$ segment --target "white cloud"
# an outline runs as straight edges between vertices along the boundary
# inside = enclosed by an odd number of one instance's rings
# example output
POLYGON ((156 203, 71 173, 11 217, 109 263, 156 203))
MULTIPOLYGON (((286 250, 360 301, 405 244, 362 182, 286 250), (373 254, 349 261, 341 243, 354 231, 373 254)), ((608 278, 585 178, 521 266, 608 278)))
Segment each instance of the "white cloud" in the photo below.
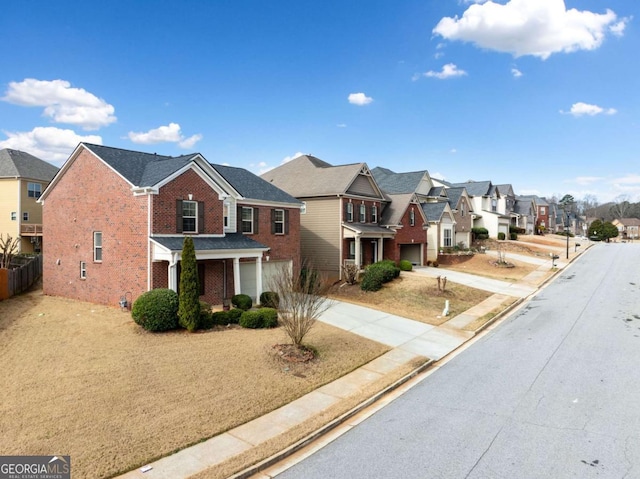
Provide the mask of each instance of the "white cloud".
POLYGON ((61 129, 54 127, 36 127, 32 131, 24 132, 2 132, 8 137, 5 141, 0 141, 0 148, 9 148, 27 152, 41 159, 49 161, 58 165, 65 161, 80 142, 86 142, 96 144, 102 144, 102 137, 95 135, 90 135, 82 136, 69 129, 61 129))
POLYGON ((285 157, 280 163, 281 165, 287 163, 292 160, 304 155, 306 155, 305 154, 301 152, 298 152, 294 154, 295 155, 285 157))
POLYGON ((421 74, 417 74, 413 76, 414 81, 421 76, 442 79, 446 79, 454 77, 463 76, 467 75, 467 72, 458 68, 454 63, 450 63, 443 66, 441 71, 438 72, 434 71, 429 71, 425 73, 421 74))
POLYGON ((2 100, 17 105, 31 107, 44 107, 43 115, 52 119, 53 122, 77 125, 86 130, 96 130, 114 122, 118 119, 114 116, 114 107, 103 100, 81 88, 72 88, 70 82, 58 79, 50 81, 31 79, 26 79, 21 82, 11 82, 2 100))
POLYGON ((521 71, 520 70, 516 68, 512 68, 511 71, 512 74, 514 78, 518 78, 522 76, 523 75, 521 71))
POLYGON ((349 103, 354 104, 359 106, 363 106, 368 104, 372 102, 373 98, 367 96, 363 93, 353 93, 349 94, 348 99, 349 103))
POLYGON ((346 128, 347 126, 348 125, 344 123, 340 123, 336 125, 339 128, 346 128))
POLYGON ((185 138, 182 133, 180 125, 173 122, 166 126, 161 126, 155 129, 152 129, 146 132, 129 132, 128 137, 131 141, 137 144, 154 144, 166 142, 173 143, 177 143, 181 148, 188 149, 193 147, 196 143, 202 139, 202 135, 198 134, 185 138))
POLYGON ((597 177, 579 176, 581 177, 576 177, 573 181, 578 184, 582 186, 586 186, 603 180, 605 179, 602 177, 597 177))
POLYGON ((582 102, 578 102, 573 104, 569 112, 566 112, 560 109, 560 113, 573 115, 574 117, 578 117, 586 115, 590 116, 594 116, 600 114, 613 115, 617 113, 617 109, 611 108, 606 109, 597 105, 589 104, 582 102))
POLYGON ((452 148, 449 152, 452 154, 456 154, 457 153, 457 149, 456 148, 452 148))
POLYGON ((600 46, 608 32, 618 35, 622 34, 628 18, 618 20, 615 12, 608 9, 602 14, 574 9, 567 9, 563 0, 511 0, 504 4, 499 4, 492 1, 476 2, 467 8, 461 17, 443 17, 431 32, 446 39, 470 42, 481 48, 510 53, 517 57, 526 55, 530 55, 545 59, 554 53, 596 49, 600 46))

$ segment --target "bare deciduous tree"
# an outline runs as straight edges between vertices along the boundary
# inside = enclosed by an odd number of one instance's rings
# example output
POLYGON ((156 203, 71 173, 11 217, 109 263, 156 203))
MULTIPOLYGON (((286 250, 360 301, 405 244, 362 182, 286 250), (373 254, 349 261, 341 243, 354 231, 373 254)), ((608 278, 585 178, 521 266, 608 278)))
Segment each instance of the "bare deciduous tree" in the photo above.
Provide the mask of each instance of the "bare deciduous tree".
POLYGON ((7 234, 6 240, 1 233, 0 236, 0 269, 8 269, 11 263, 13 256, 17 253, 20 240, 20 237, 12 238, 12 235, 7 234))
POLYGON ((277 275, 270 281, 270 289, 279 295, 279 323, 293 344, 298 348, 302 346, 302 341, 314 325, 321 314, 332 305, 327 297, 329 284, 319 271, 308 264, 303 264, 300 270, 296 271, 286 267, 281 268, 277 275))

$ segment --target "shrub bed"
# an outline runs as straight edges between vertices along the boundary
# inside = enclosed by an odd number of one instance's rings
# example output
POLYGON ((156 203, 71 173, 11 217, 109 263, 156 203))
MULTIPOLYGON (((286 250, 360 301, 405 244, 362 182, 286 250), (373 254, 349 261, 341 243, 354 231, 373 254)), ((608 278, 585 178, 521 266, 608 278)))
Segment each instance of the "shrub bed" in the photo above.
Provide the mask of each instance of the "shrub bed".
POLYGON ((175 329, 178 327, 178 307, 179 303, 178 294, 173 290, 162 288, 158 288, 144 293, 137 298, 133 304, 131 313, 134 321, 146 330, 157 332, 175 329))

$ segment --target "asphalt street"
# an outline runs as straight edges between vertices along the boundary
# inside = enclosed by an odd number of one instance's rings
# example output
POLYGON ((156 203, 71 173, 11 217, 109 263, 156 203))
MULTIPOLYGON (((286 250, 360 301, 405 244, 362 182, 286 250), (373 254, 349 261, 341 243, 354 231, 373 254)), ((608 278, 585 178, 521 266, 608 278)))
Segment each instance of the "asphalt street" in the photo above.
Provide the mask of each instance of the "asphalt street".
POLYGON ((551 283, 493 329, 406 393, 353 429, 311 456, 282 473, 278 478, 497 478, 640 478, 640 275, 640 244, 596 244, 551 283))

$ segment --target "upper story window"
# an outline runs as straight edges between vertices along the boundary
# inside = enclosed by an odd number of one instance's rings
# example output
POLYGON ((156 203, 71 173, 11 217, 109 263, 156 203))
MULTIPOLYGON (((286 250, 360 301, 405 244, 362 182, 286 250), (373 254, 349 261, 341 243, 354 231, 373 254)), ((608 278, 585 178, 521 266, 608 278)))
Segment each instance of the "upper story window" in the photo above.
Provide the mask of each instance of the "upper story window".
POLYGON ((354 216, 353 207, 353 203, 350 202, 346 204, 346 221, 349 222, 353 222, 353 214, 354 216))
POLYGON ((241 215, 242 233, 254 234, 254 208, 248 207, 241 207, 241 215))
POLYGON ((378 221, 378 210, 377 205, 373 205, 371 208, 371 222, 373 223, 377 223, 378 221))
POLYGON ((281 235, 286 233, 286 217, 285 210, 281 209, 272 209, 272 233, 281 235))
POLYGON ((39 198, 41 195, 41 184, 37 183, 28 182, 27 187, 28 193, 28 197, 33 198, 39 198))
POLYGON ((229 204, 226 200, 223 204, 223 216, 224 228, 228 228, 229 226, 229 218, 230 206, 229 204))
POLYGON ((411 209, 409 213, 409 222, 410 226, 414 226, 415 224, 415 210, 413 209, 411 209))
POLYGON ((193 201, 183 200, 182 203, 182 232, 189 233, 197 233, 197 202, 193 201))
POLYGON ((460 209, 461 213, 461 216, 464 217, 465 215, 465 202, 463 201, 462 200, 460 209))
POLYGON ((23 212, 23 221, 29 221, 29 212, 23 212))
POLYGON ((12 221, 17 221, 17 212, 13 211, 12 213, 11 211, 10 217, 12 221))
POLYGON ((366 221, 366 206, 365 204, 361 204, 359 208, 359 220, 361 223, 365 223, 366 221))
POLYGON ((102 249, 103 251, 102 242, 102 232, 98 231, 93 232, 93 237, 94 247, 93 245, 94 253, 94 262, 102 262, 102 249))
POLYGON ((497 210, 497 198, 496 200, 495 198, 491 200, 491 210, 492 212, 496 212, 497 210))
POLYGON ((541 215, 545 215, 546 214, 545 210, 546 212, 546 209, 543 205, 541 208, 540 206, 540 211, 541 215))

